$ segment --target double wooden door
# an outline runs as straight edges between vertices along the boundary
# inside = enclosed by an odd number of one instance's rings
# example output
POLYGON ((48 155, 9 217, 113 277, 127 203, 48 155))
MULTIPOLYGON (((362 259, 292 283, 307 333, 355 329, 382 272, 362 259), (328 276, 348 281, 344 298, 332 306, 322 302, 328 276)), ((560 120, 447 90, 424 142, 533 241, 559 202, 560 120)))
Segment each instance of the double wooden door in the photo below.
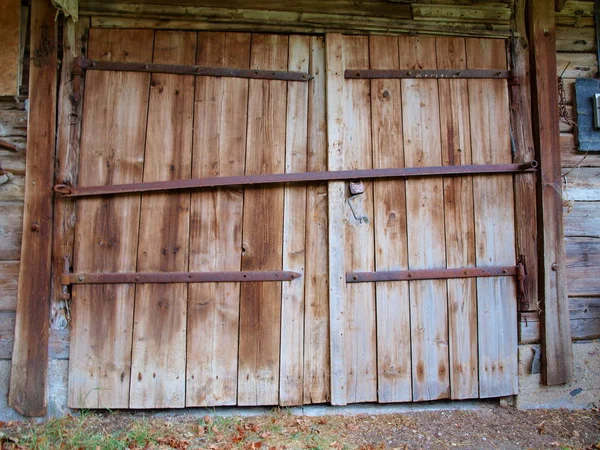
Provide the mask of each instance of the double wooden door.
MULTIPOLYGON (((364 181, 364 193, 352 197, 345 182, 221 188, 83 198, 77 201, 73 270, 78 273, 153 272, 296 271, 303 276, 288 282, 77 284, 72 287, 72 330, 69 378, 69 405, 78 408, 157 408, 195 406, 383 402, 503 396, 516 393, 516 288, 511 277, 346 284, 346 272, 515 265, 512 175, 474 176, 364 181)), ((87 57, 96 60, 309 72, 310 82, 94 70, 86 72, 78 186, 93 186, 223 176, 375 168, 511 163, 510 128, 506 80, 344 79, 344 69, 506 68, 505 41, 455 38, 272 35, 268 34, 91 29, 87 57)))

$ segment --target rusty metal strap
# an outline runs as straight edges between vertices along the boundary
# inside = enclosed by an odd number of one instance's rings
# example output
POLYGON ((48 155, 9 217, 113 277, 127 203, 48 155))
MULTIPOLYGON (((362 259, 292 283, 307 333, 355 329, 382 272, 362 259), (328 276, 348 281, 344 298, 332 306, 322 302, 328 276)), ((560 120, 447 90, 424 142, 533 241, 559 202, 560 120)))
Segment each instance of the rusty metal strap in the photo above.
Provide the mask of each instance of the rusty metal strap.
POLYGON ((483 277, 498 277, 515 276, 519 281, 523 281, 525 274, 524 267, 521 263, 515 266, 480 267, 466 268, 438 269, 410 270, 392 271, 364 272, 351 272, 346 274, 346 283, 353 283, 391 281, 431 280, 440 279, 472 278, 483 277))
POLYGON ((402 168, 332 171, 277 174, 266 174, 243 176, 215 177, 183 180, 179 180, 86 187, 73 187, 62 184, 56 185, 54 189, 56 193, 65 197, 80 197, 132 193, 166 191, 205 188, 292 183, 297 183, 388 178, 424 177, 439 176, 485 175, 530 172, 535 171, 538 163, 533 161, 525 164, 513 164, 446 166, 402 168))
POLYGON ((192 65, 185 65, 163 64, 136 62, 123 62, 101 61, 79 58, 76 62, 77 66, 83 70, 119 71, 134 72, 161 73, 185 75, 224 77, 292 81, 308 81, 314 78, 312 75, 302 72, 246 69, 228 68, 208 67, 192 65))
POLYGON ((402 70, 349 69, 346 69, 344 75, 346 79, 506 79, 510 78, 511 74, 510 70, 468 69, 444 69, 402 70))
POLYGON ((61 280, 63 285, 82 284, 120 284, 167 283, 209 283, 232 282, 269 282, 290 281, 301 277, 301 274, 293 271, 240 271, 236 272, 151 272, 129 273, 64 273, 61 280))

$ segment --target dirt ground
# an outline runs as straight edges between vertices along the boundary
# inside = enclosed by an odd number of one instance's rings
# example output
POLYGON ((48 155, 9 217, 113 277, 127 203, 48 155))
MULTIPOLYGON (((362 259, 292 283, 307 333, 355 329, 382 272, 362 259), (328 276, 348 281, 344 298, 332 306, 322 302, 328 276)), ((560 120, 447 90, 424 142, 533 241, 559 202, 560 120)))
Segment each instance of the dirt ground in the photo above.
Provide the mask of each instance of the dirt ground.
POLYGON ((223 417, 210 412, 203 416, 180 415, 152 418, 140 413, 83 413, 79 416, 56 419, 41 423, 25 422, 0 423, 0 440, 3 449, 53 449, 57 448, 106 449, 207 449, 211 450, 248 449, 444 449, 449 448, 472 449, 536 449, 547 448, 570 449, 600 449, 600 414, 597 409, 585 411, 545 410, 521 411, 511 407, 486 406, 476 410, 463 411, 415 412, 401 414, 309 417, 293 415, 285 409, 276 409, 269 415, 250 417, 223 417))

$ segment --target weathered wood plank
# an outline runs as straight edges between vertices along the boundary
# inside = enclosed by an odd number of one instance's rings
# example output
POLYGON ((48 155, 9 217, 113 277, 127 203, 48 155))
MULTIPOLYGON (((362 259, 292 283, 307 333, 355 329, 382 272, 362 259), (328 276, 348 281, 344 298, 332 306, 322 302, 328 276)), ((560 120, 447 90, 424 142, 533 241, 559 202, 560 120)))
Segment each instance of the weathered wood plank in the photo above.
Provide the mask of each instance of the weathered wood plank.
POLYGON ((568 0, 564 5, 560 12, 556 13, 556 21, 557 25, 566 26, 577 28, 590 27, 594 27, 594 2, 590 1, 568 0))
POLYGON ((564 200, 575 201, 600 201, 600 167, 586 168, 582 168, 578 167, 572 170, 562 170, 563 174, 563 190, 562 195, 564 200))
POLYGON ((569 172, 564 168, 583 167, 600 167, 600 154, 592 152, 579 152, 575 142, 575 138, 573 134, 561 134, 560 137, 561 159, 561 165, 563 168, 563 173, 569 172))
POLYGON ((16 311, 17 299, 17 292, 19 272, 19 261, 0 261, 0 311, 16 311))
POLYGON ((567 286, 569 295, 584 296, 600 296, 600 279, 597 277, 600 272, 600 238, 592 238, 568 237, 565 239, 566 259, 566 265, 568 284, 567 286))
MULTIPOLYGON (((141 284, 136 287, 135 300, 130 396, 130 408, 160 408, 185 406, 186 332, 188 284, 141 284)), ((147 125, 143 182, 191 178, 193 119, 194 77, 165 74, 153 74, 151 78, 147 125)), ((137 265, 137 272, 153 271, 179 272, 188 270, 189 225, 190 193, 170 193, 142 195, 137 265)), ((154 38, 153 63, 193 65, 196 59, 196 33, 157 31, 154 38)))
POLYGON ((23 217, 23 235, 18 294, 15 336, 8 404, 25 416, 41 416, 46 414, 47 359, 48 355, 49 303, 51 276, 52 208, 52 193, 54 164, 56 88, 58 63, 57 58, 57 28, 54 18, 54 9, 48 0, 32 0, 30 47, 31 57, 27 152, 25 202, 23 217))
POLYGON ((416 32, 429 35, 472 36, 480 36, 500 38, 509 38, 510 32, 509 24, 493 24, 462 22, 444 22, 418 21, 380 17, 367 17, 332 14, 302 13, 283 13, 247 10, 225 10, 215 18, 215 10, 202 11, 192 16, 164 16, 156 17, 156 13, 141 17, 139 13, 124 13, 96 16, 94 12, 86 9, 79 12, 93 15, 92 26, 100 28, 139 28, 226 31, 240 31, 323 34, 327 33, 364 34, 382 34, 403 35, 416 32))
MULTIPOLYGON (((303 355, 305 296, 305 276, 282 285, 280 372, 279 405, 299 405, 303 403, 303 355)), ((307 168, 308 83, 288 83, 287 92, 287 114, 285 156, 285 173, 305 172, 307 168)), ((305 258, 306 218, 306 186, 286 186, 284 203, 283 258, 283 269, 304 273, 306 262, 305 258)), ((309 36, 291 35, 289 39, 289 49, 288 70, 309 72, 309 36)))
POLYGON ((558 52, 577 52, 586 53, 595 51, 596 45, 595 31, 594 27, 585 27, 585 28, 569 26, 558 26, 556 30, 556 46, 558 52))
MULTIPOLYGON (((477 280, 479 356, 479 395, 483 398, 517 394, 517 380, 516 284, 513 278, 496 278, 481 278, 477 280)), ((477 266, 494 265, 510 265, 516 262, 515 243, 513 181, 510 176, 476 176, 473 180, 475 224, 476 262, 477 266)), ((510 119, 507 84, 505 80, 468 80, 471 127, 471 141, 477 145, 472 154, 473 164, 494 164, 511 162, 510 119)), ((506 50, 502 41, 467 39, 467 67, 475 69, 506 69, 506 50)))
POLYGON ((556 74, 565 78, 593 78, 597 76, 598 66, 596 59, 596 55, 593 53, 574 53, 569 52, 565 53, 556 53, 556 74))
POLYGON ((23 204, 19 202, 0 202, 0 260, 18 260, 21 255, 21 246, 23 223, 23 204))
MULTIPOLYGON (((238 405, 274 405, 278 403, 279 386, 281 314, 281 283, 244 283, 241 289, 239 366, 238 377, 238 405)), ((246 174, 283 173, 285 169, 286 82, 275 80, 249 80, 248 128, 246 152, 246 174)), ((282 261, 284 189, 280 187, 259 187, 255 189, 246 189, 244 195, 242 270, 281 270, 282 261)), ((288 36, 269 35, 253 34, 249 68, 263 69, 286 70, 288 62, 288 36)))
MULTIPOLYGON (((540 275, 540 294, 543 330, 542 335, 542 380, 545 384, 552 385, 567 383, 573 376, 573 361, 568 313, 563 220, 562 212, 560 151, 558 118, 556 112, 558 108, 558 84, 556 74, 561 74, 565 66, 564 61, 571 61, 574 54, 556 53, 555 34, 555 15, 552 0, 534 0, 528 4, 532 78, 532 110, 537 158, 539 162, 537 192, 540 275)), ((597 71, 597 63, 593 55, 590 73, 593 77, 597 71)), ((575 69, 580 70, 579 66, 575 63, 575 69)), ((585 58, 590 55, 579 54, 585 58)))
MULTIPOLYGON (((336 405, 345 405, 348 401, 347 378, 346 370, 347 358, 345 346, 346 334, 346 303, 347 297, 345 277, 345 249, 346 243, 344 233, 344 205, 346 197, 346 183, 336 182, 328 182, 328 239, 330 343, 331 389, 331 404, 336 405)), ((343 154, 344 150, 344 92, 343 37, 339 34, 327 34, 326 39, 326 93, 328 170, 342 170, 344 166, 343 154)))
POLYGON ((600 238, 600 202, 573 202, 571 206, 564 208, 564 225, 566 237, 581 237, 600 238))
MULTIPOLYGON (((129 395, 135 286, 131 285, 80 285, 73 288, 71 351, 71 362, 69 369, 69 406, 79 408, 129 408, 129 395)), ((115 184, 142 181, 150 75, 145 73, 99 72, 86 73, 86 90, 83 108, 79 178, 81 185, 115 184)), ((75 271, 94 272, 130 272, 136 270, 140 207, 140 194, 133 194, 116 198, 88 199, 78 202, 73 265, 75 271)), ((151 61, 154 32, 146 30, 92 30, 90 31, 89 56, 95 59, 118 61, 151 61)))
MULTIPOLYGON (((10 360, 12 357, 14 343, 15 321, 15 312, 0 312, 0 360, 10 360)), ((69 329, 61 330, 50 330, 49 337, 49 359, 68 359, 69 355, 69 329)))
MULTIPOLYGON (((408 401, 412 399, 411 379, 410 330, 410 312, 408 282, 384 282, 376 284, 377 331, 378 402, 393 402, 408 401)), ((374 183, 374 217, 376 270, 399 270, 408 269, 406 206, 406 188, 404 180, 382 180, 374 183)), ((400 80, 371 80, 372 139, 373 151, 373 168, 404 167, 401 84, 400 80)), ((394 37, 369 37, 370 50, 370 69, 399 69, 399 56, 398 39, 394 37)))
MULTIPOLYGON (((73 69, 76 56, 84 56, 87 50, 90 18, 81 16, 75 27, 75 48, 70 49, 68 33, 64 33, 63 40, 63 53, 59 86, 59 94, 58 117, 55 183, 75 185, 78 179, 78 172, 81 129, 82 124, 84 80, 82 76, 74 76, 73 69)), ((69 313, 67 302, 69 295, 69 287, 63 286, 60 278, 64 270, 64 260, 65 256, 73 260, 74 233, 76 218, 76 202, 71 199, 55 198, 54 205, 52 254, 52 293, 50 307, 50 329, 59 329, 68 327, 69 313)))
MULTIPOLYGON (((345 339, 347 394, 349 402, 353 403, 377 400, 377 372, 376 331, 375 286, 367 284, 350 284, 346 286, 345 339)), ((344 80, 343 85, 343 133, 342 137, 343 159, 343 169, 372 168, 371 113, 369 94, 370 88, 370 80, 344 80)), ((373 182, 364 182, 364 194, 352 199, 345 192, 344 213, 344 237, 346 248, 343 269, 347 272, 361 270, 370 271, 374 270, 373 188, 373 182), (367 221, 354 218, 354 213, 368 217, 367 221)), ((343 36, 342 67, 369 68, 369 45, 368 38, 363 36, 343 36)))
MULTIPOLYGON (((188 307, 188 354, 187 359, 186 406, 233 405, 237 402, 240 283, 218 283, 220 284, 190 285, 188 307)), ((228 78, 196 77, 193 172, 194 177, 243 175, 245 168, 248 92, 248 80, 228 78)), ((241 190, 234 188, 192 193, 190 241, 190 271, 239 271, 241 266, 243 205, 243 195, 241 190)), ((196 64, 222 67, 249 68, 251 35, 243 33, 199 33, 196 64)))
MULTIPOLYGON (((452 399, 478 398, 477 311, 476 279, 447 280, 448 298, 450 389, 452 399)), ((473 177, 448 177, 443 180, 446 252, 446 266, 450 268, 475 267, 475 246, 473 200, 473 177)), ((441 134, 442 165, 472 165, 468 89, 467 80, 438 80, 440 103, 440 130, 448 130, 441 134)), ((436 38, 436 52, 438 69, 466 69, 466 52, 464 38, 436 38)))
MULTIPOLYGON (((529 53, 529 46, 525 37, 527 33, 526 6, 526 0, 517 0, 514 5, 513 28, 520 38, 511 40, 510 53, 512 74, 519 83, 510 85, 510 112, 511 128, 514 144, 514 151, 513 162, 518 163, 530 162, 535 159, 535 154, 531 116, 531 92, 529 53)), ((525 265, 527 277, 524 282, 524 295, 519 300, 518 310, 537 310, 538 294, 538 257, 536 195, 536 174, 521 174, 514 178, 516 256, 525 265)))
MULTIPOLYGON (((448 342, 447 288, 445 280, 425 280, 409 282, 410 302, 413 401, 432 400, 450 397, 448 342)), ((444 221, 443 182, 441 178, 406 180, 408 239, 408 269, 421 269, 442 268, 446 266, 444 221)), ((430 166, 442 165, 438 80, 407 79, 402 81, 402 98, 405 162, 407 167, 430 166)), ((435 42, 433 38, 401 38, 399 39, 400 53, 400 68, 412 69, 417 68, 437 69, 435 42)))
POLYGON ((471 6, 451 4, 411 4, 414 21, 437 21, 488 23, 506 24, 510 21, 511 13, 511 9, 509 5, 500 3, 494 4, 479 4, 476 6, 471 6))
POLYGON ((18 95, 18 76, 20 60, 21 12, 21 2, 18 0, 3 0, 0 4, 0 46, 3 50, 0 54, 0 86, 0 96, 18 95))
MULTIPOLYGON (((304 404, 329 402, 330 394, 329 323, 328 265, 328 250, 327 185, 323 183, 318 185, 308 185, 307 190, 306 245, 305 290, 304 367, 304 404)), ((309 71, 314 77, 309 86, 308 98, 309 102, 308 119, 308 146, 307 171, 327 171, 327 131, 325 93, 325 44, 324 37, 313 35, 310 39, 310 58, 309 71)))

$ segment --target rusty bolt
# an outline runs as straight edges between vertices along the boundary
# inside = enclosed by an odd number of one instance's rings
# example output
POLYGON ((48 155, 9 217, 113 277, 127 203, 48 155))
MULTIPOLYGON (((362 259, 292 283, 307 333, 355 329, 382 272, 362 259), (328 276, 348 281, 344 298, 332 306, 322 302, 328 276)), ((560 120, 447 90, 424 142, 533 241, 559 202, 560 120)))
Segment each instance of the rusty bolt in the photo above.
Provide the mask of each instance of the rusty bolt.
POLYGON ((40 226, 38 222, 36 221, 31 224, 31 231, 35 232, 39 232, 40 230, 40 226))
POLYGON ((390 97, 390 94, 388 90, 383 91, 383 94, 382 94, 385 99, 386 97, 386 99, 390 97))

